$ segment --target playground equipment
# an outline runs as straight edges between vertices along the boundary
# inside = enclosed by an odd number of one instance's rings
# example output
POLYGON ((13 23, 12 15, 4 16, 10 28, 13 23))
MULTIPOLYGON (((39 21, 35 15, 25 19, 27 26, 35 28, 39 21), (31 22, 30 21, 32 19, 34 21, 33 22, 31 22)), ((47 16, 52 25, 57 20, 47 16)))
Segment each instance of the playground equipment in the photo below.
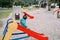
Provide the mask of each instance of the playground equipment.
POLYGON ((25 38, 29 38, 27 37, 31 36, 37 39, 38 40, 48 40, 48 37, 43 34, 40 34, 33 31, 28 28, 26 28, 23 26, 22 26, 14 20, 13 21, 13 22, 9 24, 8 25, 7 32, 5 32, 5 36, 3 40, 17 40, 25 38), (24 33, 20 33, 22 34, 26 33, 27 34, 29 35, 24 37, 12 39, 9 38, 13 35, 17 35, 16 33, 14 34, 12 33, 15 31, 18 30, 20 30, 24 32, 24 33), (12 29, 13 29, 13 30, 12 31, 12 29))
POLYGON ((53 11, 53 12, 56 17, 56 18, 60 18, 60 8, 55 8, 53 11))
POLYGON ((37 39, 38 40, 48 40, 48 37, 43 34, 40 34, 33 31, 20 25, 18 23, 18 28, 16 29, 23 31, 28 34, 28 35, 33 37, 37 39))
MULTIPOLYGON (((13 25, 13 24, 8 25, 10 22, 9 21, 12 20, 11 18, 7 20, 7 23, 3 33, 3 38, 1 40, 9 40, 9 39, 11 35, 19 35, 19 34, 25 34, 25 33, 13 33, 14 30, 13 31, 10 30, 11 28, 14 29, 14 28, 12 28, 12 27, 10 28, 11 25, 13 25), (9 38, 7 39, 7 37, 9 38), (13 33, 13 34, 12 33, 13 33)), ((33 18, 34 17, 23 11, 24 14, 26 14, 28 17, 33 18)), ((25 36, 25 37, 18 38, 18 39, 22 39, 22 38, 28 38, 29 36, 25 36)), ((14 21, 13 23, 17 21, 14 21)), ((15 26, 17 26, 15 25, 15 26)), ((15 40, 13 39, 13 40, 15 40)), ((15 23, 16 24, 16 23, 15 23)), ((17 38, 16 38, 17 39, 17 38)))
POLYGON ((30 19, 33 19, 35 17, 30 15, 22 8, 21 9, 22 13, 26 14, 30 19))
MULTIPOLYGON (((9 20, 12 20, 12 19, 9 19, 7 20, 7 23, 5 28, 3 34, 4 35, 3 38, 1 40, 10 40, 11 35, 19 35, 19 34, 25 34, 25 33, 13 33, 15 29, 16 30, 17 29, 16 26, 17 26, 17 24, 16 21, 11 22, 12 24, 9 24, 9 20), (14 26, 14 27, 11 27, 11 26, 14 26), (9 24, 9 25, 8 24, 9 24), (14 24, 14 25, 13 25, 14 24), (13 30, 12 30, 13 29, 13 30), (12 33, 13 33, 13 34, 12 33)), ((29 36, 21 37, 21 38, 15 38, 15 39, 11 39, 11 40, 18 40, 18 39, 28 38, 29 36)))
MULTIPOLYGON (((7 22, 5 29, 4 28, 3 36, 0 40, 21 40, 19 39, 29 38, 30 36, 36 38, 38 40, 48 40, 48 37, 46 36, 42 33, 43 34, 35 32, 29 29, 30 28, 26 28, 23 26, 21 26, 19 22, 17 22, 13 19, 8 19, 7 22), (26 36, 18 38, 10 39, 11 37, 11 36, 15 35, 19 35, 20 34, 27 34, 29 36, 26 36), (12 33, 17 30, 20 30, 24 32, 22 33, 12 33), (11 21, 10 22, 10 20, 11 20, 11 21)), ((24 15, 25 14, 32 19, 35 18, 27 13, 28 12, 23 11, 24 15)))
MULTIPOLYGON (((21 9, 22 13, 27 15, 31 20, 32 18, 33 20, 34 16, 32 16, 26 12, 22 7, 21 9)), ((20 14, 19 13, 15 13, 15 19, 18 20, 20 19, 20 14)))
POLYGON ((60 8, 55 8, 53 11, 54 13, 60 10, 60 8))
POLYGON ((15 13, 15 19, 18 20, 20 19, 20 14, 19 13, 15 13))
POLYGON ((13 6, 13 13, 14 15, 16 20, 19 20, 21 11, 22 11, 22 13, 27 15, 28 17, 32 19, 33 18, 35 18, 29 14, 22 8, 20 7, 22 6, 13 6))

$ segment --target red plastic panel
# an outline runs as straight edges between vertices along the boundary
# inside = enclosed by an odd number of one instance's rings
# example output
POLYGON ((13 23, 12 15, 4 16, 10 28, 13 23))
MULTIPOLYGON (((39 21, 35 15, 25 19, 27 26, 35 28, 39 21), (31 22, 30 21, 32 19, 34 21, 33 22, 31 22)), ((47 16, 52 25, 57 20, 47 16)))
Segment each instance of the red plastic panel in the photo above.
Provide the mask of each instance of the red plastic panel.
POLYGON ((29 29, 24 27, 25 26, 22 26, 18 24, 18 28, 17 29, 22 31, 29 35, 30 36, 31 36, 37 39, 38 40, 48 40, 48 37, 43 34, 40 34, 29 29))
POLYGON ((30 18, 33 19, 35 17, 30 15, 26 12, 22 12, 25 14, 30 18))

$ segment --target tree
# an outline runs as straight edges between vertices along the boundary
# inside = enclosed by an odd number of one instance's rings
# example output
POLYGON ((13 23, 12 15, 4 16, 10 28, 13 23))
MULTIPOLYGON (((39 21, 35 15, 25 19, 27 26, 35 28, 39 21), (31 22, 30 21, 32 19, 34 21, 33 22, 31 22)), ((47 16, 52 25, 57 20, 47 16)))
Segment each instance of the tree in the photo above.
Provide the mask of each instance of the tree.
POLYGON ((13 4, 14 0, 0 0, 0 7, 8 7, 8 8, 13 6, 13 4))
POLYGON ((58 3, 60 9, 60 0, 49 0, 54 3, 58 3))
POLYGON ((38 1, 34 0, 33 4, 38 4, 38 1))
POLYGON ((58 3, 60 9, 60 0, 58 0, 58 3))

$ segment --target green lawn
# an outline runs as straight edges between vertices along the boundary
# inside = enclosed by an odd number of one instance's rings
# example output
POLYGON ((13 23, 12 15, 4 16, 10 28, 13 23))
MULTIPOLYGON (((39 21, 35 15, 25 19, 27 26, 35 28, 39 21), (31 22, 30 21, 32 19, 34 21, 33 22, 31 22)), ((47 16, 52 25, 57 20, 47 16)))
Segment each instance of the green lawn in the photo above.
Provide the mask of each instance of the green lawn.
POLYGON ((0 18, 4 18, 8 17, 8 16, 12 11, 12 9, 11 8, 7 9, 9 8, 0 8, 0 18))
POLYGON ((0 22, 0 26, 1 28, 3 24, 1 20, 0 22))

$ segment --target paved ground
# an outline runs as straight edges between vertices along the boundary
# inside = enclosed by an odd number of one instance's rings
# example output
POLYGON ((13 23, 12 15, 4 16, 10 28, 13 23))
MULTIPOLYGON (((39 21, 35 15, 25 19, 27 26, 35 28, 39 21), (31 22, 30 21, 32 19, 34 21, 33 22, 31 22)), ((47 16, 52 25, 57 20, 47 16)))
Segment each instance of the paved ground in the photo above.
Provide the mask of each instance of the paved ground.
MULTIPOLYGON (((39 33, 43 33, 49 37, 49 40, 60 40, 60 19, 57 19, 53 14, 50 10, 50 12, 46 10, 48 9, 43 8, 45 9, 41 8, 39 9, 34 11, 30 11, 28 10, 27 12, 35 17, 34 19, 29 19, 28 17, 27 22, 28 29, 29 27, 30 29, 35 31, 39 33)), ((6 19, 1 20, 4 22, 4 25, 2 29, 5 27, 6 23, 6 19)), ((0 29, 1 33, 0 34, 1 37, 2 32, 0 29)), ((11 14, 10 16, 12 16, 11 14)), ((19 37, 18 35, 17 37, 19 37)), ((31 40, 31 39, 30 38, 30 40, 31 40)))
POLYGON ((60 29, 60 26, 59 28, 60 24, 60 19, 58 19, 54 16, 52 12, 49 12, 45 9, 40 9, 34 12, 31 12, 31 14, 35 16, 35 19, 31 20, 28 20, 29 23, 28 24, 29 28, 30 26, 32 30, 36 30, 35 31, 40 33, 41 32, 42 32, 47 35, 48 35, 49 39, 50 40, 60 40, 60 31, 59 33, 60 29))

